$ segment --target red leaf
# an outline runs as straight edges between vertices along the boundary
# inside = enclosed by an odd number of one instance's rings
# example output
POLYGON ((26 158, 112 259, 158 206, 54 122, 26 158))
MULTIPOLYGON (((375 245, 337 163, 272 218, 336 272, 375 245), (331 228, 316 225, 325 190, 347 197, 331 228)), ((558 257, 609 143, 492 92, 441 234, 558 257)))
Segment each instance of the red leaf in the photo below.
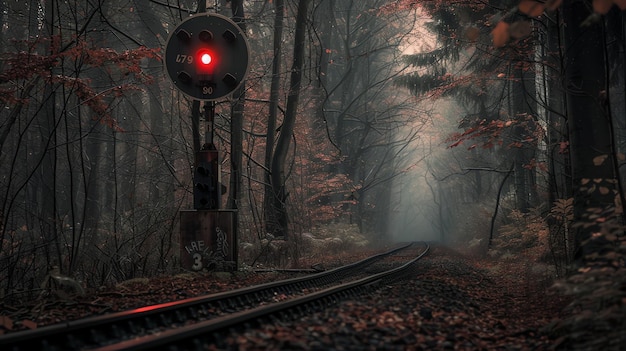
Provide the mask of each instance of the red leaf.
POLYGON ((519 3, 518 7, 519 11, 531 17, 537 17, 541 15, 544 11, 545 9, 545 5, 536 1, 530 0, 523 0, 519 3))
POLYGON ((466 29, 465 34, 466 38, 471 42, 476 42, 479 38, 480 34, 480 30, 476 27, 470 27, 466 29))
POLYGON ((525 37, 529 35, 532 31, 532 27, 530 21, 518 21, 511 24, 509 32, 510 36, 515 39, 520 39, 525 37))
POLYGON ((29 320, 24 320, 20 323, 24 326, 29 329, 37 329, 37 323, 33 321, 29 320))
POLYGON ((463 140, 459 140, 453 143, 454 144, 449 145, 449 148, 453 148, 456 147, 462 143, 463 143, 463 140))
POLYGON ((594 12, 601 14, 607 14, 610 9, 613 5, 613 0, 593 0, 593 6, 594 12))
POLYGON ((0 316, 0 327, 2 327, 6 330, 13 330, 13 321, 10 317, 6 316, 0 316))
POLYGON ((509 29, 510 25, 506 22, 500 21, 493 30, 491 34, 493 38, 493 45, 496 47, 503 47, 508 41, 510 37, 509 34, 509 29))

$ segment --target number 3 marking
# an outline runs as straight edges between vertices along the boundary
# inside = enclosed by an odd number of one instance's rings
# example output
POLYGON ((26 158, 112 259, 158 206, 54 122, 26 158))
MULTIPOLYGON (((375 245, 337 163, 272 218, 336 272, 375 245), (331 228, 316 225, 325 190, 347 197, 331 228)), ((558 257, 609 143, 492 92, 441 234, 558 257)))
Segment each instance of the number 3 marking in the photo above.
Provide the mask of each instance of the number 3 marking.
POLYGON ((192 268, 192 270, 198 271, 202 269, 203 268, 202 261, 202 257, 200 253, 194 253, 192 257, 193 257, 194 262, 191 268, 192 268))

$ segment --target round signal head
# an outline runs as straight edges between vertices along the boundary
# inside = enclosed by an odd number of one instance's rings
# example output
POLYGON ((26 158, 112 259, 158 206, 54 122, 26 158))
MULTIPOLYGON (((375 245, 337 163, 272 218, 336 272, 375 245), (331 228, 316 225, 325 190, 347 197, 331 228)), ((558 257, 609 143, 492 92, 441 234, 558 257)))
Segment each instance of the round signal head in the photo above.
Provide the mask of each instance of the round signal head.
POLYGON ((192 98, 200 100, 215 100, 226 97, 233 92, 244 82, 248 72, 250 59, 248 42, 245 33, 233 20, 217 14, 202 13, 192 16, 182 21, 171 33, 167 41, 165 52, 165 66, 168 76, 180 91, 192 98))

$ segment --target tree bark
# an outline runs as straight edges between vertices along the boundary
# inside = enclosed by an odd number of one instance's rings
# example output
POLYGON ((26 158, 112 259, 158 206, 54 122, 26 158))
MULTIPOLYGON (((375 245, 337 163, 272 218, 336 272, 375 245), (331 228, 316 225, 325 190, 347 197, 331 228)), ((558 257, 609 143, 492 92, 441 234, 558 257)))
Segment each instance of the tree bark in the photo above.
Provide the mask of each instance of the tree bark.
POLYGON ((620 198, 617 171, 614 162, 614 148, 610 115, 607 108, 606 93, 606 79, 603 31, 601 22, 582 24, 591 14, 591 1, 585 0, 569 1, 562 9, 565 27, 567 108, 569 127, 574 199, 574 220, 580 224, 575 234, 576 246, 575 261, 580 265, 589 262, 589 255, 599 252, 605 244, 603 235, 599 235, 608 224, 619 222, 615 201, 620 198))
POLYGON ((274 36, 273 47, 274 52, 272 66, 272 75, 270 93, 270 99, 266 139, 265 158, 266 176, 265 180, 266 182, 264 196, 264 203, 266 230, 271 233, 277 225, 276 218, 276 212, 274 209, 274 192, 272 186, 271 169, 275 139, 276 122, 278 118, 279 95, 280 89, 280 77, 282 58, 283 23, 284 19, 284 0, 275 0, 274 36))
MULTIPOLYGON (((534 127, 533 122, 535 121, 536 105, 530 96, 534 96, 535 92, 534 86, 535 82, 535 74, 522 68, 516 67, 512 69, 513 73, 513 79, 510 86, 511 90, 511 118, 519 122, 518 126, 513 129, 513 138, 521 144, 513 150, 515 162, 514 169, 514 179, 516 198, 516 208, 524 213, 528 212, 535 204, 536 198, 536 191, 535 170, 527 167, 535 157, 537 148, 537 143, 533 141, 527 142, 526 140, 533 137, 529 135, 534 127)), ((524 62, 526 58, 524 54, 517 58, 520 62, 524 62)), ((515 61, 511 65, 517 65, 520 63, 515 61)))
POLYGON ((286 179, 284 171, 286 157, 289 149, 295 123, 300 92, 305 45, 304 38, 306 29, 307 11, 310 0, 299 0, 296 21, 296 28, 294 42, 293 59, 287 103, 285 116, 272 160, 271 169, 271 185, 274 193, 273 198, 273 210, 276 216, 276 225, 271 232, 276 236, 288 238, 288 216, 286 203, 288 195, 285 188, 286 179))
MULTIPOLYGON (((231 105, 231 149, 230 162, 231 170, 229 186, 229 195, 227 203, 227 208, 233 209, 237 209, 240 195, 242 167, 243 141, 243 122, 244 112, 245 90, 245 81, 233 94, 233 101, 231 105)), ((245 34, 246 28, 244 17, 244 9, 242 0, 231 0, 232 19, 242 30, 245 34)))

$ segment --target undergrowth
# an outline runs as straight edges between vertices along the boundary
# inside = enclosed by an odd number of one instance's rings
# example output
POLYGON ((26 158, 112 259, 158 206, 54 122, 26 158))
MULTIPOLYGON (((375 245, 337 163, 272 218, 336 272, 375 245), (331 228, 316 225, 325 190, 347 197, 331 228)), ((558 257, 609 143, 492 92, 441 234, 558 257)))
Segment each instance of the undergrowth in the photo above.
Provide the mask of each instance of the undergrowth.
POLYGON ((557 200, 548 215, 543 217, 537 209, 524 214, 515 210, 509 212, 505 223, 499 228, 498 236, 494 238, 490 253, 511 270, 512 274, 525 264, 548 269, 553 279, 548 292, 561 295, 569 302, 564 309, 562 315, 549 330, 555 340, 555 350, 624 350, 626 343, 626 246, 623 226, 606 222, 591 238, 582 242, 581 246, 591 245, 595 249, 577 262, 573 262, 574 233, 577 227, 573 225, 572 200, 557 200))

